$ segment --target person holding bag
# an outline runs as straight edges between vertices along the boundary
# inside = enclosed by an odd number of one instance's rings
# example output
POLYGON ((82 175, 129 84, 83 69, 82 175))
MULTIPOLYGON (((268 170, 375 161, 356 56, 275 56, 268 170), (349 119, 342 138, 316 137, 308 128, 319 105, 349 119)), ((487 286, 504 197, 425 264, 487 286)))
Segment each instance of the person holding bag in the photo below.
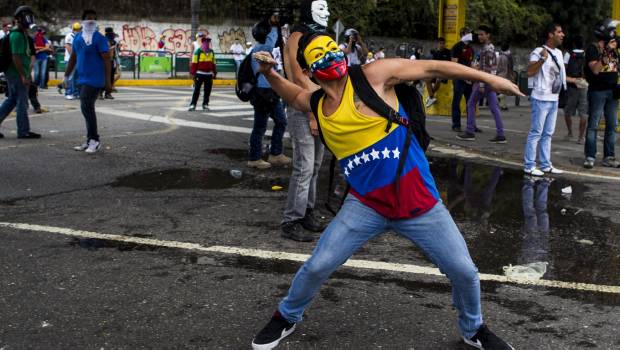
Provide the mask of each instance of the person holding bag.
POLYGON ((560 25, 555 22, 547 26, 545 33, 545 45, 537 48, 530 54, 530 62, 528 66, 527 73, 530 83, 533 88, 531 96, 531 126, 525 147, 524 158, 524 172, 529 175, 536 176, 542 176, 546 173, 561 174, 563 171, 553 167, 550 159, 551 153, 551 143, 556 123, 559 97, 561 90, 566 88, 566 74, 564 66, 562 53, 558 48, 563 42, 564 34, 560 25), (540 156, 540 169, 536 165, 537 152, 540 156))

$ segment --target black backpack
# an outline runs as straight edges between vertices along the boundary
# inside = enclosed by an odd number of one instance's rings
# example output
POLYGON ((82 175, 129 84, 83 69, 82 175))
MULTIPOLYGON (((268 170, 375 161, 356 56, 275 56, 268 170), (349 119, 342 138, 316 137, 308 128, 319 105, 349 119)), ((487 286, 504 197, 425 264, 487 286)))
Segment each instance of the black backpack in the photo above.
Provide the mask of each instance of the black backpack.
POLYGON ((255 74, 252 68, 252 55, 250 52, 243 60, 241 64, 237 75, 237 79, 235 87, 235 92, 237 96, 241 101, 246 102, 251 100, 256 86, 259 73, 255 74))
MULTIPOLYGON (((385 132, 388 133, 394 122, 407 128, 407 135, 403 149, 402 154, 408 154, 409 148, 411 144, 411 135, 415 136, 418 143, 423 151, 427 151, 431 138, 425 127, 426 117, 425 111, 421 96, 418 90, 413 86, 405 83, 397 84, 394 88, 399 102, 403 107, 409 118, 408 119, 403 117, 383 100, 374 90, 366 78, 361 65, 352 65, 349 69, 349 74, 355 94, 359 97, 364 104, 380 115, 388 119, 388 123, 385 132)), ((316 117, 320 138, 325 146, 329 151, 329 147, 326 143, 321 129, 318 108, 320 100, 325 94, 323 90, 319 89, 311 96, 311 107, 313 112, 316 117)), ((335 173, 336 157, 332 156, 330 167, 330 177, 329 181, 327 209, 335 214, 336 211, 332 209, 329 205, 335 173)), ((396 175, 396 191, 399 191, 400 178, 407 157, 400 157, 396 175)), ((348 185, 344 195, 341 199, 343 202, 349 189, 348 185)))
POLYGON ((10 44, 10 33, 3 37, 0 41, 0 72, 6 73, 12 62, 12 54, 10 44))
POLYGON ((568 64, 566 68, 566 73, 568 77, 580 78, 584 76, 584 69, 586 60, 585 56, 585 52, 574 53, 574 51, 570 53, 570 58, 568 64))

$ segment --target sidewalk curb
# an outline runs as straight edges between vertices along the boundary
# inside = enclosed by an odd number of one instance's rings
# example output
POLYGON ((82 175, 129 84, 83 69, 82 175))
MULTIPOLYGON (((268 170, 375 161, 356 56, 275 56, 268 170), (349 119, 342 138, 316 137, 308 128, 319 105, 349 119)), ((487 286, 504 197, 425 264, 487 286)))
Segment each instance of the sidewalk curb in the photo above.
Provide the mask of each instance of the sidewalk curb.
MULTIPOLYGON (((119 79, 115 84, 116 87, 146 86, 151 86, 155 87, 164 86, 182 86, 184 87, 193 85, 193 80, 189 79, 146 79, 142 80, 124 79, 119 79)), ((214 86, 226 86, 230 87, 235 85, 236 81, 232 79, 216 79, 213 83, 214 86)), ((49 86, 55 86, 61 83, 63 81, 59 79, 50 79, 49 86)))

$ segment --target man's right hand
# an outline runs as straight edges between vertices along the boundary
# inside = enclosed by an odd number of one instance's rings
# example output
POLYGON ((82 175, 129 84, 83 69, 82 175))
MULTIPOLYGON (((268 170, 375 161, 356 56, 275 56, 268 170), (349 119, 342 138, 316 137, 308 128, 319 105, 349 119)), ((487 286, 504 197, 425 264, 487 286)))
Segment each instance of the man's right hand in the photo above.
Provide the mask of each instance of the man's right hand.
POLYGON ((264 75, 265 75, 270 72, 277 63, 273 58, 270 53, 263 51, 261 51, 253 54, 253 58, 258 62, 259 66, 258 68, 258 72, 264 75))
POLYGON ((544 47, 542 47, 542 50, 540 54, 541 58, 543 58, 545 61, 548 57, 548 53, 549 54, 546 48, 544 47))

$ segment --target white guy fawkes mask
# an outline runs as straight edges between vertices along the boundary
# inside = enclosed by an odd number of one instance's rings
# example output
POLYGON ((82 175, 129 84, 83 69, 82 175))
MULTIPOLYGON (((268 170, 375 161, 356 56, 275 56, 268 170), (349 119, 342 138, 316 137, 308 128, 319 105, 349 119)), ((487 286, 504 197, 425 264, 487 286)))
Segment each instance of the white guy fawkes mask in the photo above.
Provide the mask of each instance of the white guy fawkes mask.
POLYGON ((327 27, 330 14, 328 8, 327 1, 323 0, 318 0, 312 2, 311 8, 312 18, 314 22, 322 26, 327 27))

